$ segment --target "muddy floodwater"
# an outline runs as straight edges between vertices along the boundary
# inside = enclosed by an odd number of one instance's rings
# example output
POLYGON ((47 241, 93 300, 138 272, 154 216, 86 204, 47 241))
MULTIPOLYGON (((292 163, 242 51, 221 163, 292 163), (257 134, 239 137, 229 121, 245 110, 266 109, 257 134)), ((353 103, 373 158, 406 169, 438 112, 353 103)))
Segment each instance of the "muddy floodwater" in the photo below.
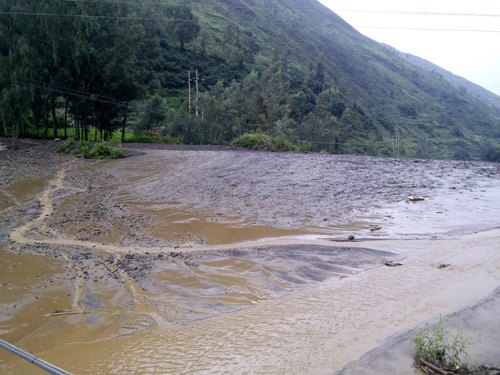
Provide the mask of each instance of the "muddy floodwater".
MULTIPOLYGON (((488 350, 482 350, 488 360, 498 358, 500 345, 487 335, 500 333, 498 293, 492 294, 500 285, 500 165, 472 162, 383 159, 360 156, 254 152, 211 147, 130 146, 132 157, 113 161, 89 161, 55 153, 56 143, 26 143, 18 153, 0 147, 0 338, 74 374, 330 374, 345 368, 344 373, 384 373, 390 361, 397 372, 411 374, 411 335, 424 324, 444 314, 460 311, 465 323, 474 322, 471 332, 484 332, 488 350), (401 355, 390 357, 401 341, 406 343, 401 355), (413 201, 408 196, 423 198, 413 201)), ((0 348, 0 374, 44 374, 41 370, 0 348)))

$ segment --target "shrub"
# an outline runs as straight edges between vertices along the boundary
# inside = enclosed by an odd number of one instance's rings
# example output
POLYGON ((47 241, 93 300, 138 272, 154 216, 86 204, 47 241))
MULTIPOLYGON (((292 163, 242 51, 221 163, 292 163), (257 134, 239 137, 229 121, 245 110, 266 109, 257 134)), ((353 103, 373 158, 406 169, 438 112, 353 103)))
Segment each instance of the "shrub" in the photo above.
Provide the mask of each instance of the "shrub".
POLYGON ((250 134, 246 133, 239 137, 238 137, 231 142, 231 145, 237 147, 243 147, 253 149, 262 149, 274 151, 302 151, 301 148, 289 141, 282 137, 271 138, 270 136, 262 134, 250 134))
POLYGON ((255 134, 249 134, 247 133, 233 140, 232 144, 236 147, 242 147, 254 149, 255 147, 256 149, 259 144, 259 136, 255 134))
MULTIPOLYGON (((77 147, 73 140, 73 146, 71 150, 75 149, 73 153, 75 155, 81 156, 85 158, 96 159, 108 159, 110 158, 115 159, 120 158, 124 158, 128 156, 128 152, 120 147, 114 147, 108 143, 98 143, 92 148, 89 142, 85 141, 81 141, 80 145, 77 147)), ((65 151, 59 151, 58 148, 58 152, 63 152, 65 151)), ((59 149, 63 148, 64 145, 59 149)), ((66 152, 69 153, 70 151, 66 152)))
POLYGON ((123 158, 127 156, 126 152, 120 147, 114 147, 107 143, 100 143, 95 145, 95 146, 90 152, 86 158, 96 159, 123 158))
POLYGON ((479 336, 477 339, 466 337, 460 327, 450 327, 450 321, 444 321, 440 318, 440 322, 431 328, 424 329, 420 334, 415 337, 415 341, 417 348, 417 357, 426 361, 440 368, 450 368, 458 370, 463 374, 467 374, 474 369, 473 361, 465 350, 471 345, 479 341, 479 336))
POLYGON ((80 146, 76 148, 74 152, 72 153, 75 155, 81 155, 85 158, 89 158, 90 156, 91 146, 90 148, 90 143, 86 141, 81 141, 80 146))
POLYGON ((62 146, 58 147, 57 152, 62 153, 69 154, 76 146, 75 141, 72 139, 69 140, 61 145, 62 146))
POLYGON ((312 144, 310 143, 305 143, 301 145, 300 144, 298 152, 311 152, 312 148, 312 144))
POLYGON ((282 137, 277 137, 279 138, 273 138, 272 141, 272 151, 293 151, 295 152, 299 150, 299 147, 292 143, 286 140, 282 137))

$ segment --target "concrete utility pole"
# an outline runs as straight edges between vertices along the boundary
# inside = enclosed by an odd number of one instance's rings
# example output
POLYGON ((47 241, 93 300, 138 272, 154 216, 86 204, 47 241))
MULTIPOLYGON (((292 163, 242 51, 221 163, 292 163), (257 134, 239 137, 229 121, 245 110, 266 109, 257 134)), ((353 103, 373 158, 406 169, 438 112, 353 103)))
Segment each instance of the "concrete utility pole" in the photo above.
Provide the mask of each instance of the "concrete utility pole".
POLYGON ((190 69, 188 72, 188 95, 189 99, 188 103, 189 109, 189 114, 191 114, 191 78, 190 69))
POLYGON ((196 69, 196 117, 200 116, 199 115, 198 110, 198 102, 199 86, 199 82, 198 69, 196 69))
POLYGON ((397 137, 396 141, 398 156, 399 159, 400 157, 400 136, 399 127, 397 130, 397 137))

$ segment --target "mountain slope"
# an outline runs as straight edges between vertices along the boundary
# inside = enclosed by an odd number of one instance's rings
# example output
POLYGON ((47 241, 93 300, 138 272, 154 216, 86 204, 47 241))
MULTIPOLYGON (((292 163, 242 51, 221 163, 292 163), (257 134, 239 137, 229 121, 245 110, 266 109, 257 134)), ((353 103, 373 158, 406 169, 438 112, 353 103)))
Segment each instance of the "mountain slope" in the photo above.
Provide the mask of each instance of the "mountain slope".
MULTIPOLYGON (((210 54, 224 59, 226 67, 238 72, 240 76, 232 75, 240 82, 252 70, 262 72, 274 63, 280 61, 285 71, 297 75, 310 76, 317 72, 318 63, 323 65, 325 79, 322 88, 331 88, 337 91, 344 107, 351 110, 353 119, 341 137, 331 138, 332 143, 342 143, 348 145, 351 152, 368 152, 367 147, 355 146, 366 144, 376 145, 378 154, 394 155, 394 139, 399 133, 401 153, 406 156, 431 157, 480 158, 482 150, 489 147, 498 147, 500 136, 500 121, 499 112, 467 94, 434 73, 414 65, 398 54, 362 35, 331 11, 315 0, 234 0, 216 1, 212 0, 192 9, 198 18, 210 54), (240 64, 236 63, 230 58, 239 58, 240 64), (245 56, 243 50, 251 52, 245 56)), ((199 48, 199 41, 190 46, 193 51, 199 48)), ((308 139, 307 134, 301 139, 317 141, 323 137, 308 139)), ((298 93, 299 89, 294 92, 292 83, 289 94, 298 93)), ((336 115, 339 120, 345 112, 336 115)), ((190 68, 195 68, 196 64, 192 62, 190 68)))
POLYGON ((385 44, 382 44, 387 48, 396 52, 411 63, 442 76, 446 80, 454 86, 460 89, 464 89, 471 95, 477 98, 485 103, 497 108, 500 108, 500 97, 486 89, 462 77, 456 75, 447 70, 440 67, 427 60, 411 54, 401 52, 390 46, 385 44))

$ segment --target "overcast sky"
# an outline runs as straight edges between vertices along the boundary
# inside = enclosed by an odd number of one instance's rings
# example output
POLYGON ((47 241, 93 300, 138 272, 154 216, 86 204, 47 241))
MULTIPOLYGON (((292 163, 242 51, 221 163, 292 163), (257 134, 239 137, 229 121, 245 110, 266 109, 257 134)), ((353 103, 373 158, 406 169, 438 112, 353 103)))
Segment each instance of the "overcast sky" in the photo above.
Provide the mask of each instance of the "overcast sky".
POLYGON ((417 1, 397 0, 319 0, 366 36, 394 47, 403 52, 410 53, 428 60, 443 68, 482 86, 498 95, 500 95, 500 0, 475 0, 471 1, 449 0, 421 0, 417 1), (497 16, 443 15, 426 15, 391 13, 396 11, 408 12, 457 13, 493 15, 497 16), (431 31, 388 29, 391 28, 411 28, 469 30, 495 30, 499 32, 431 31), (358 12, 362 11, 387 11, 386 13, 358 12), (379 29, 375 27, 386 27, 387 29, 379 29))

